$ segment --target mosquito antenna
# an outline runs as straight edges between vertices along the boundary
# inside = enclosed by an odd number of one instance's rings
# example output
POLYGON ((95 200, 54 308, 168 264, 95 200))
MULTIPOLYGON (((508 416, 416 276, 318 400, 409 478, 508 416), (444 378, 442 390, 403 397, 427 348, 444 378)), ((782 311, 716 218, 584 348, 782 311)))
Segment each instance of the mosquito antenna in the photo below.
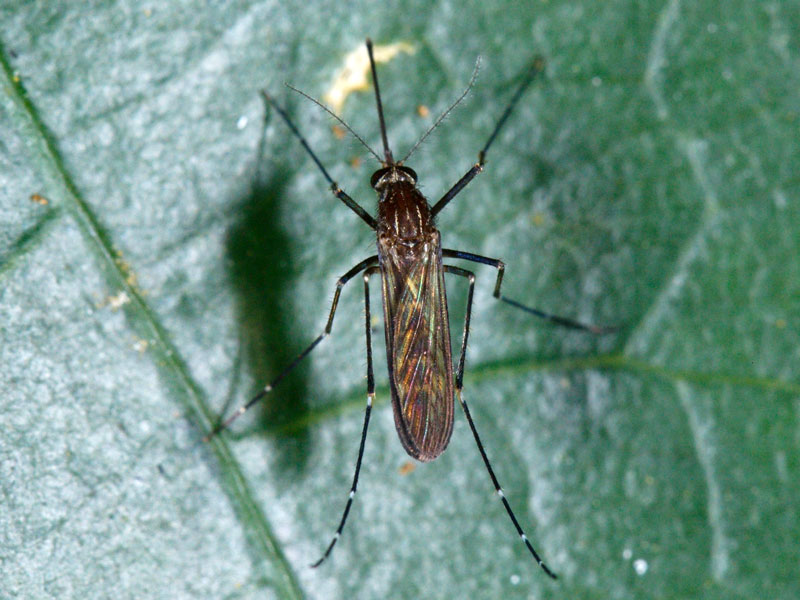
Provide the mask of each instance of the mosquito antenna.
POLYGON ((470 81, 464 91, 455 102, 452 103, 441 115, 416 143, 400 162, 405 162, 430 134, 465 97, 473 86, 478 74, 480 67, 481 58, 478 56, 470 81))
POLYGON ((391 151, 389 147, 381 99, 373 51, 373 45, 371 39, 367 38, 366 43, 375 91, 376 97, 380 128, 381 135, 384 148, 385 162, 389 165, 395 164, 393 158, 391 151))
POLYGON ((290 84, 286 83, 285 85, 290 89, 314 103, 325 111, 342 125, 380 162, 382 161, 378 154, 368 145, 362 137, 358 134, 341 118, 337 115, 328 107, 313 97, 290 84))

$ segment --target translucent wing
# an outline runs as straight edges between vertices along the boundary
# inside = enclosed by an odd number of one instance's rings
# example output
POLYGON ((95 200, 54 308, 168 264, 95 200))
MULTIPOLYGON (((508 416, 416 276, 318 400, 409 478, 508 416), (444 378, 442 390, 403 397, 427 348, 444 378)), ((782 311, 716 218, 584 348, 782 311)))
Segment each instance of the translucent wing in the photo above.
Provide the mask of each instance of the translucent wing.
POLYGON ((454 403, 454 389, 449 327, 439 233, 435 233, 412 252, 404 253, 396 248, 380 248, 387 353, 395 423, 400 440, 409 455, 421 461, 432 461, 445 450, 452 434, 454 403))

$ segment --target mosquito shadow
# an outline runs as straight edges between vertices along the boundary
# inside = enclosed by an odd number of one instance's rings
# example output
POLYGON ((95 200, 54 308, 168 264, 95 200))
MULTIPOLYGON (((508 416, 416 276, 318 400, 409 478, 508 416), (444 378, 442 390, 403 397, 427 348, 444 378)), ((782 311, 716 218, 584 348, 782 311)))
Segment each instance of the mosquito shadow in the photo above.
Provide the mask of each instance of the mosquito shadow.
MULTIPOLYGON (((241 398, 252 397, 297 357, 305 338, 296 340, 297 332, 290 326, 293 320, 286 294, 290 240, 280 226, 280 204, 285 201, 284 183, 290 176, 286 169, 278 167, 271 171, 269 180, 255 183, 238 208, 239 218, 234 221, 226 239, 226 250, 230 265, 231 281, 236 294, 242 364, 257 387, 239 392, 241 398)), ((275 432, 282 437, 281 452, 276 455, 277 467, 282 471, 296 472, 302 470, 307 461, 309 436, 306 429, 288 427, 304 419, 309 411, 307 377, 307 366, 301 363, 269 394, 264 397, 252 410, 260 414, 259 434, 275 432), (288 429, 294 433, 282 433, 288 429)))

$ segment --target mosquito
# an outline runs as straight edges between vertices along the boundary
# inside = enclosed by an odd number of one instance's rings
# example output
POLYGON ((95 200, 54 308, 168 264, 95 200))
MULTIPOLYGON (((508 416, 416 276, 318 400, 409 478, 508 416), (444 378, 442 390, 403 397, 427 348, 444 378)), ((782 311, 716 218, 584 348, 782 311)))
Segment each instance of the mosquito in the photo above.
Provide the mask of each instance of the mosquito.
POLYGON ((208 435, 207 439, 224 429, 264 397, 330 334, 341 291, 348 281, 361 274, 364 282, 367 365, 367 400, 360 443, 350 492, 336 532, 320 559, 310 566, 317 567, 327 559, 342 533, 356 493, 375 393, 373 369, 369 283, 372 276, 379 275, 381 282, 388 371, 395 425, 402 446, 411 457, 422 462, 433 461, 445 451, 453 431, 455 398, 461 406, 493 486, 518 534, 538 565, 554 580, 558 577, 544 562, 521 527, 494 472, 462 393, 466 350, 470 326, 475 276, 471 271, 444 263, 444 259, 460 259, 494 267, 497 272, 493 297, 533 315, 556 324, 597 334, 604 333, 609 329, 581 323, 521 304, 500 294, 506 265, 501 260, 442 247, 440 233, 434 219, 484 168, 486 154, 522 96, 544 69, 544 59, 536 58, 531 64, 479 153, 477 162, 431 207, 418 188, 416 172, 403 163, 469 91, 475 79, 475 74, 461 97, 435 122, 402 160, 396 161, 389 146, 371 39, 366 44, 374 86, 383 151, 382 159, 342 120, 320 102, 293 88, 326 110, 353 134, 382 164, 373 174, 370 182, 378 197, 377 219, 371 215, 337 185, 284 109, 266 91, 262 93, 267 103, 275 109, 325 177, 333 194, 376 232, 377 254, 362 260, 338 279, 327 322, 322 333, 267 385, 208 435), (467 305, 458 364, 454 371, 445 283, 445 273, 468 280, 467 305))

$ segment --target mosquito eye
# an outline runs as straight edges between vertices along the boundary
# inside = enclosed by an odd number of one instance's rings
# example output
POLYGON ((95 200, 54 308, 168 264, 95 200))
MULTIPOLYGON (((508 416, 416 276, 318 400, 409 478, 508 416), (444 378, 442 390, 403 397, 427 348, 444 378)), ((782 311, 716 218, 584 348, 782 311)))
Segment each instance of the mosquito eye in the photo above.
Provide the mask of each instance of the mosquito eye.
POLYGON ((383 168, 374 172, 371 178, 370 183, 371 187, 375 188, 376 185, 380 178, 388 172, 389 168, 383 168))
POLYGON ((414 170, 410 168, 405 166, 402 166, 398 168, 400 169, 400 170, 408 175, 413 179, 414 183, 416 183, 418 179, 418 177, 415 171, 414 170))

